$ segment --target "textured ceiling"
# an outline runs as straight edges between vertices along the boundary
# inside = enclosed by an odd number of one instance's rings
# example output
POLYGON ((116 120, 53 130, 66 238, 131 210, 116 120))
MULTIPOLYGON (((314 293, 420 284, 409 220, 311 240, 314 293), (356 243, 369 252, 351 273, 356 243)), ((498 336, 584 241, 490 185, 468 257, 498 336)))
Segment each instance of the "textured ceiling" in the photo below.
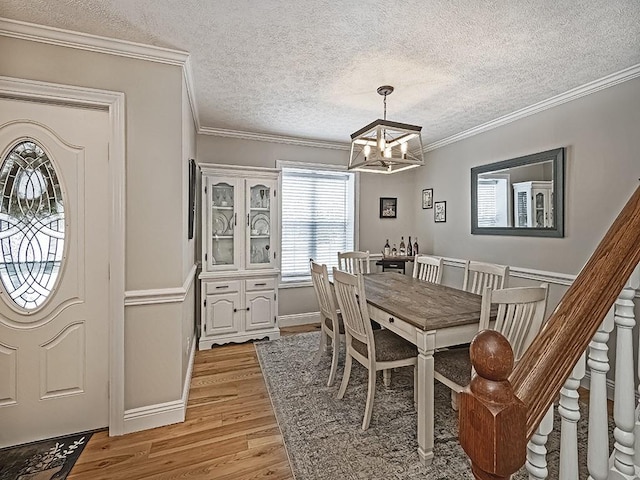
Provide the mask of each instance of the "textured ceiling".
POLYGON ((388 119, 422 126, 425 145, 489 121, 636 64, 640 64, 640 0, 430 0, 361 0, 308 0, 183 0, 1 0, 0 17, 186 51, 190 54, 201 126, 347 143, 352 132, 382 115, 382 98, 375 92, 378 86, 389 83, 397 89, 388 99, 388 119))

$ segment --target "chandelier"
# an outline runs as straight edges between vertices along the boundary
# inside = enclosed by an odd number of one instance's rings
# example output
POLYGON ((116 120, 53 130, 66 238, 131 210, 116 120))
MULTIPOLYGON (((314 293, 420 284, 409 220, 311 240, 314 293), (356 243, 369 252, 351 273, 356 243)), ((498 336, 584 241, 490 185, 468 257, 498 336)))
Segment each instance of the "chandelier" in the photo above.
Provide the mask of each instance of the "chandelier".
POLYGON ((423 127, 390 121, 386 120, 386 97, 394 91, 394 87, 386 85, 378 87, 377 92, 384 97, 384 119, 378 119, 359 130, 351 134, 351 150, 348 170, 389 174, 398 172, 424 165, 422 140, 420 133, 423 127))

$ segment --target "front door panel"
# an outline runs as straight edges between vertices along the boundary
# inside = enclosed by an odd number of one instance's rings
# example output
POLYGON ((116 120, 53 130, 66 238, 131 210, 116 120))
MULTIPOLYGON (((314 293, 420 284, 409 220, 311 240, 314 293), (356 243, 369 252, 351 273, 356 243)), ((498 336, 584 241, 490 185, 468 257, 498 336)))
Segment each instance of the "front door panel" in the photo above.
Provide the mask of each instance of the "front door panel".
POLYGON ((0 266, 6 277, 0 285, 0 426, 0 447, 107 426, 109 418, 108 388, 109 342, 108 313, 109 307, 108 180, 108 142, 109 120, 107 111, 5 99, 0 99, 0 150, 3 162, 12 147, 22 141, 35 143, 46 153, 60 185, 60 193, 52 194, 51 178, 40 176, 41 190, 27 182, 20 193, 35 206, 38 215, 51 215, 54 210, 59 217, 29 223, 14 212, 0 211, 0 238, 6 238, 1 247, 0 266), (11 228, 23 228, 28 227, 14 256, 7 255, 11 240, 6 240, 11 228), (56 206, 46 209, 36 205, 44 195, 45 189, 56 206), (7 273, 21 268, 23 273, 5 282, 7 273), (11 291, 17 284, 25 300, 11 300, 19 291, 11 291), (30 285, 21 286, 24 278, 31 278, 30 285), (52 260, 61 244, 56 263, 52 260))

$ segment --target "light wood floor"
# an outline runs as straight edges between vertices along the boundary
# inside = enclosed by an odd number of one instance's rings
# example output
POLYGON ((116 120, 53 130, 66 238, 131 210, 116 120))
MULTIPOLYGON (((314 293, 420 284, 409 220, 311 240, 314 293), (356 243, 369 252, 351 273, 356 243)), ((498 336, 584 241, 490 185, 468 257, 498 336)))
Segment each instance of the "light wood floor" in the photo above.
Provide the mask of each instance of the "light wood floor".
MULTIPOLYGON (((94 434, 69 475, 68 480, 98 480, 177 479, 256 480, 260 479, 281 480, 293 479, 287 456, 258 361, 253 344, 219 346, 209 350, 196 352, 185 423, 178 424, 116 437, 109 437, 105 430, 94 434)), ((283 335, 313 330, 319 327, 305 326, 283 330, 283 335)))
MULTIPOLYGON (((95 433, 68 477, 69 480, 98 480, 181 479, 200 480, 205 479, 228 480, 293 480, 290 467, 253 344, 221 346, 196 353, 185 423, 139 432, 119 437, 109 437, 106 431, 95 433)), ((317 330, 317 326, 283 328, 282 335, 317 330)), ((588 401, 588 391, 581 390, 581 397, 588 401)))

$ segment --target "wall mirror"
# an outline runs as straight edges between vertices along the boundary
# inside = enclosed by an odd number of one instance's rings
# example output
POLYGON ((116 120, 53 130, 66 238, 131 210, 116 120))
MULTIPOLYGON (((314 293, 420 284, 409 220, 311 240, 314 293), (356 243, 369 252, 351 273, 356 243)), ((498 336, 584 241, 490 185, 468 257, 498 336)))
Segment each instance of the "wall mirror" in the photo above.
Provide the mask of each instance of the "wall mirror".
POLYGON ((471 168, 471 234, 559 237, 564 237, 564 148, 557 149, 471 168))

